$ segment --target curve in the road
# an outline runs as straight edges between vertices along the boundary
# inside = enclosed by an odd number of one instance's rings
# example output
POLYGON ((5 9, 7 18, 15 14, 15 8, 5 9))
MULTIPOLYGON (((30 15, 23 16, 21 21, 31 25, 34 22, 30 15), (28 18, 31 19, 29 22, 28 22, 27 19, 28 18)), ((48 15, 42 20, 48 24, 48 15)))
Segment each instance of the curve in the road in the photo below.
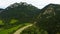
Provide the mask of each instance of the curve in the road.
POLYGON ((25 29, 33 25, 34 24, 30 24, 28 25, 27 25, 19 29, 15 32, 12 34, 19 34, 25 29))

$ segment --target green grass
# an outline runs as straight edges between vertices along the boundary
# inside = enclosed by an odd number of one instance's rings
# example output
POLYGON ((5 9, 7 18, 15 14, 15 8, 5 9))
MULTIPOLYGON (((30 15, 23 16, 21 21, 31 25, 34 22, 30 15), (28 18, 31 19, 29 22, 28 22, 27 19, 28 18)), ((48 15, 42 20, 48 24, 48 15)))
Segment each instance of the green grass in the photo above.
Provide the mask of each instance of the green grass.
POLYGON ((15 19, 11 19, 10 23, 13 24, 19 21, 15 19))
POLYGON ((26 25, 31 24, 29 23, 25 23, 20 25, 19 25, 12 28, 6 29, 4 29, 0 30, 0 34, 11 34, 17 30, 18 29, 26 25))
POLYGON ((4 25, 3 21, 1 19, 0 21, 0 25, 4 25))
POLYGON ((21 25, 8 29, 5 29, 0 31, 0 34, 8 34, 19 28, 21 25))
POLYGON ((27 28, 20 33, 23 34, 47 34, 47 32, 39 29, 39 28, 34 25, 32 26, 27 28))

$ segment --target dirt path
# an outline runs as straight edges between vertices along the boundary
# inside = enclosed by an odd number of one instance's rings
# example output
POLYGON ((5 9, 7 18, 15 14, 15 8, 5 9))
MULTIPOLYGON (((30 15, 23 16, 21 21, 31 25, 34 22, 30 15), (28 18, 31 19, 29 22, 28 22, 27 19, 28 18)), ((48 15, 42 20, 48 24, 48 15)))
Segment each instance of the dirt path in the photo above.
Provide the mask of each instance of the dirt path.
POLYGON ((15 32, 12 34, 19 34, 25 29, 33 25, 34 24, 29 24, 31 25, 27 25, 19 29, 15 32))

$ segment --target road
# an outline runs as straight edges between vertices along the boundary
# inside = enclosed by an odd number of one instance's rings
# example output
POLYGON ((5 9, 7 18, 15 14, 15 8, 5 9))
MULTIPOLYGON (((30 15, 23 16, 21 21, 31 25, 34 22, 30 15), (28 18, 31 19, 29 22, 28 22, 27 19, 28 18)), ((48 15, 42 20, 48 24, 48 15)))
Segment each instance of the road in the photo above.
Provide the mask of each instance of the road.
POLYGON ((12 34, 19 34, 25 29, 33 25, 34 24, 30 24, 28 25, 27 25, 19 29, 15 32, 12 34))

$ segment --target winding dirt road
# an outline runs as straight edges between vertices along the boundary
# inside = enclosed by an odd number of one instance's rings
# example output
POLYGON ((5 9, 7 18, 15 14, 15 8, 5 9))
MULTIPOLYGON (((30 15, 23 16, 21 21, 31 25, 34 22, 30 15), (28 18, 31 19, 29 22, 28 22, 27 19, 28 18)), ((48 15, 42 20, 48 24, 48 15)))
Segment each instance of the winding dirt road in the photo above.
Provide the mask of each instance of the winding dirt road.
POLYGON ((27 25, 19 29, 15 32, 12 34, 19 34, 25 29, 33 25, 34 24, 30 24, 28 25, 27 25))

